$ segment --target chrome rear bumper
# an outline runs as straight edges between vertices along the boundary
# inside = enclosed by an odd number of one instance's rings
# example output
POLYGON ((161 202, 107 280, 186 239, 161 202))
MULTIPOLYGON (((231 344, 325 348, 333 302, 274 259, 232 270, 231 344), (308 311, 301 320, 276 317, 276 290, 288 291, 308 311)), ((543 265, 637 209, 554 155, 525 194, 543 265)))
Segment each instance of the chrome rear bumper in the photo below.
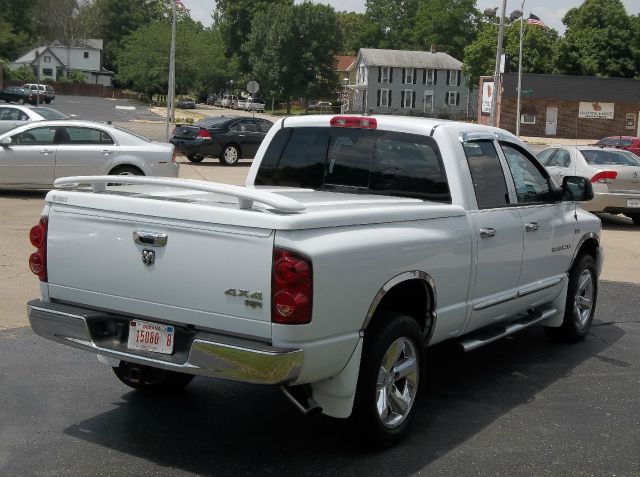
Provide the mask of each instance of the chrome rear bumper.
MULTIPOLYGON (((174 371, 242 382, 261 384, 287 384, 295 381, 302 366, 304 355, 303 350, 277 348, 267 344, 242 338, 231 337, 194 329, 173 323, 176 328, 175 348, 173 355, 163 355, 126 348, 130 318, 75 306, 31 300, 27 305, 29 320, 33 330, 43 337, 69 346, 111 358, 174 371)), ((158 321, 151 318, 145 318, 151 321, 158 321)))

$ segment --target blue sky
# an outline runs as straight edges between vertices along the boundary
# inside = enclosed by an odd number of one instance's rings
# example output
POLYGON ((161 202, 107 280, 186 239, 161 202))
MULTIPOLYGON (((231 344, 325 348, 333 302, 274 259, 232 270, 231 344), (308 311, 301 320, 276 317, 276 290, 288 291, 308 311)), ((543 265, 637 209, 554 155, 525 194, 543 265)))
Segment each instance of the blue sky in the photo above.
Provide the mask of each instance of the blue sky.
MULTIPOLYGON (((539 17, 549 26, 563 33, 564 29, 561 19, 569 9, 581 4, 582 0, 526 0, 524 11, 527 15, 532 12, 539 17)), ((182 0, 186 7, 190 9, 192 18, 208 26, 212 23, 210 15, 214 8, 215 0, 182 0)), ((326 0, 318 3, 326 3, 332 5, 338 12, 343 10, 361 12, 365 12, 365 0, 326 0)), ((629 14, 640 14, 640 0, 623 0, 629 14)), ((480 10, 501 6, 501 0, 478 0, 477 5, 480 10)), ((521 0, 507 0, 507 14, 516 9, 520 9, 521 0)))

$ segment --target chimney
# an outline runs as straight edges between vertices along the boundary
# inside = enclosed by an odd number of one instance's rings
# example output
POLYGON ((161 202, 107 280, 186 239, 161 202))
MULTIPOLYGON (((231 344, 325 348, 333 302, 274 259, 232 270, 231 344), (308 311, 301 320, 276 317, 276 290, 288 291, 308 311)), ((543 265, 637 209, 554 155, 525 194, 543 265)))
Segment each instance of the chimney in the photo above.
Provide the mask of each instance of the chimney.
POLYGON ((434 43, 432 43, 430 48, 430 52, 432 53, 436 53, 437 51, 437 45, 434 43))

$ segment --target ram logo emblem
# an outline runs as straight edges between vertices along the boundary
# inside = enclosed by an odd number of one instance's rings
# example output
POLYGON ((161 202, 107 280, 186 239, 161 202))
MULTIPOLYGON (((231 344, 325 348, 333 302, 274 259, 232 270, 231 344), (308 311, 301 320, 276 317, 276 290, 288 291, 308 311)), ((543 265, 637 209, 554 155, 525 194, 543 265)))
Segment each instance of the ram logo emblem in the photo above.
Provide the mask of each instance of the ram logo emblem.
POLYGON ((155 261, 155 251, 148 249, 144 249, 142 252, 142 262, 146 265, 148 266, 152 265, 155 261))

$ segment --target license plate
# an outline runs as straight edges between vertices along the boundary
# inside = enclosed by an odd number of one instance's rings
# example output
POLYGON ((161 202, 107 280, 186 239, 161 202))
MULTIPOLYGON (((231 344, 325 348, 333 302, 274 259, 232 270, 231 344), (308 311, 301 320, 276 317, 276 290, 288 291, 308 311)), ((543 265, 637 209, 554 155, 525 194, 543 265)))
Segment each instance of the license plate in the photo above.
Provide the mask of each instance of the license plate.
POLYGON ((128 340, 128 349, 134 349, 148 351, 165 354, 172 354, 173 350, 175 330, 174 326, 160 324, 139 320, 132 320, 130 324, 128 340))
POLYGON ((627 207, 634 208, 640 208, 640 199, 627 199, 627 207))

